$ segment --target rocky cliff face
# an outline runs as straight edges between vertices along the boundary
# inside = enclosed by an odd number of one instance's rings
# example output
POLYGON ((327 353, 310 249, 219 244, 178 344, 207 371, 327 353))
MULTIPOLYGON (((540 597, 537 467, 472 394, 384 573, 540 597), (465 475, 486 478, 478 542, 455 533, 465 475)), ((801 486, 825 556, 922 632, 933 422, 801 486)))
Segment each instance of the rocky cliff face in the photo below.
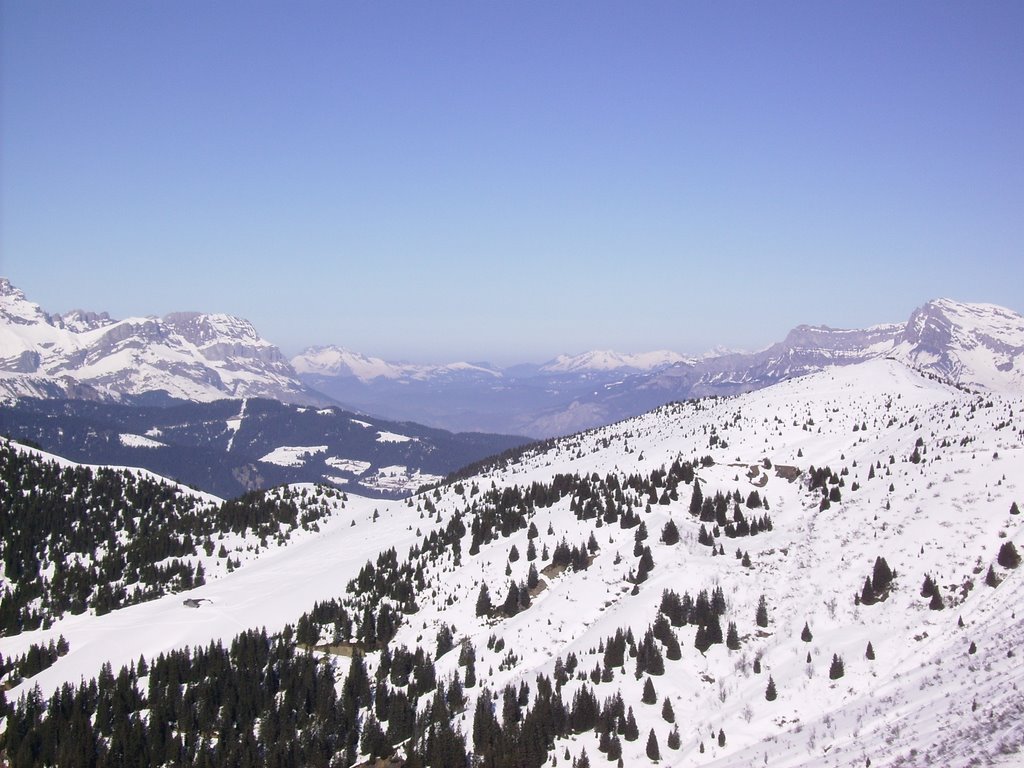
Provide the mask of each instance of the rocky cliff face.
POLYGON ((1024 392, 1024 317, 1008 309, 990 304, 969 304, 940 299, 928 303, 914 311, 894 344, 893 355, 940 377, 963 385, 1007 392, 1024 392))
POLYGON ((224 314, 174 313, 163 318, 151 317, 113 320, 107 314, 76 310, 62 315, 48 315, 6 279, 0 279, 0 393, 9 396, 78 397, 113 400, 156 393, 193 401, 208 401, 228 397, 268 397, 288 402, 319 403, 326 401, 299 381, 295 372, 278 348, 260 336, 250 322, 224 314))

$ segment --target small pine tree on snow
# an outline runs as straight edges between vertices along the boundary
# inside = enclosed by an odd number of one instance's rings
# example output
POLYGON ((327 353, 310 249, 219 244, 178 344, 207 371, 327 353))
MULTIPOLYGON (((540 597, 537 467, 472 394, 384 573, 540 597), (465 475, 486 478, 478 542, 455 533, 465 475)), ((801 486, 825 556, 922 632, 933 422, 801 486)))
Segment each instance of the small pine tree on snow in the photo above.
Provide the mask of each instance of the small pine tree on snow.
POLYGON ((930 610, 943 610, 945 607, 944 602, 938 589, 936 588, 932 595, 929 605, 930 610))
POLYGON ((777 693, 773 678, 770 675, 765 694, 766 701, 774 701, 777 697, 777 693))
POLYGON ((612 733, 609 739, 606 751, 607 759, 610 761, 616 761, 621 757, 622 751, 621 741, 617 733, 612 733))
POLYGON ((937 593, 937 588, 930 574, 926 574, 921 589, 920 593, 922 597, 930 597, 937 593))
POLYGON ((844 668, 844 664, 841 658, 836 654, 834 654, 830 667, 829 674, 830 679, 833 680, 839 679, 843 677, 845 672, 844 668))
POLYGON ((890 589, 894 574, 886 561, 883 557, 877 557, 873 567, 872 577, 874 590, 877 595, 884 595, 890 589))
POLYGON ((801 633, 801 640, 806 643, 812 642, 813 636, 811 631, 807 622, 806 621, 804 627, 801 633))
POLYGON ((493 608, 486 582, 481 587, 476 604, 476 616, 486 616, 490 614, 493 608))
POLYGON ((753 672, 756 674, 760 674, 762 670, 760 658, 756 656, 753 662, 753 672))
POLYGON ((514 544, 510 550, 508 557, 509 562, 517 562, 520 558, 520 554, 516 546, 514 544))
POLYGON ((977 651, 977 647, 975 642, 973 641, 972 640, 968 649, 968 653, 972 655, 976 653, 977 651))
POLYGON ((768 616, 766 600, 764 595, 762 594, 760 598, 755 618, 757 626, 764 627, 768 627, 768 616))
POLYGON ((1019 506, 1015 500, 1011 505, 1009 512, 1012 515, 1019 515, 1020 511, 1019 506))
POLYGON ((865 657, 869 660, 875 660, 875 654, 872 643, 869 641, 866 648, 865 657))
POLYGON ((730 621, 728 625, 726 640, 726 645, 729 650, 739 650, 740 645, 737 628, 735 622, 730 621))
POLYGON ((698 543, 705 546, 713 546, 714 542, 713 538, 709 536, 709 535, 703 523, 700 527, 698 534, 698 543))
POLYGON ((674 723, 675 721, 674 711, 669 698, 665 697, 662 708, 662 716, 665 721, 669 723, 674 723))
POLYGON ((718 733, 718 738, 717 736, 718 743, 720 747, 724 747, 726 743, 726 738, 724 732, 721 728, 718 733))
POLYGON ((643 690, 642 698, 642 702, 646 704, 655 704, 657 700, 657 695, 651 678, 648 676, 646 679, 643 690))
POLYGON ((870 577, 866 577, 865 582, 860 597, 860 603, 864 605, 873 605, 876 601, 875 594, 870 577))
POLYGON ((639 729, 631 706, 628 710, 624 728, 623 731, 623 737, 625 740, 630 742, 638 740, 639 736, 639 729))
POLYGON ((700 488, 699 480, 694 479, 693 488, 689 509, 690 514, 695 517, 699 516, 703 502, 703 495, 700 488))
POLYGON ((670 519, 664 526, 661 536, 661 541, 668 545, 674 545, 678 543, 680 539, 680 535, 677 527, 673 520, 670 519))
POLYGON ((1012 541, 1006 541, 1001 546, 997 558, 997 562, 1001 567, 1009 569, 1015 569, 1020 565, 1021 559, 1019 554, 1012 541))
POLYGON ((581 752, 580 758, 575 762, 576 768, 590 768, 590 762, 584 747, 581 752))
POLYGON ((667 745, 670 750, 678 750, 682 744, 678 727, 674 727, 667 737, 667 745))
POLYGON ((649 733, 646 749, 646 753, 649 759, 656 761, 660 759, 660 750, 654 730, 652 728, 649 733))
POLYGON ((985 579, 985 584, 990 587, 995 587, 999 585, 999 581, 995 573, 994 568, 990 565, 987 573, 985 579))

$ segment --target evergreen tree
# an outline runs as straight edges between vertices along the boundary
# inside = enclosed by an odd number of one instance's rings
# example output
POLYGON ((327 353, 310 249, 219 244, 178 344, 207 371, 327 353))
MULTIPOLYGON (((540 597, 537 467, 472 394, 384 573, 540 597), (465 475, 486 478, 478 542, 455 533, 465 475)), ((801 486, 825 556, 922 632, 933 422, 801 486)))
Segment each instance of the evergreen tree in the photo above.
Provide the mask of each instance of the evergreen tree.
POLYGON ((718 743, 720 747, 724 747, 726 743, 726 738, 724 732, 724 730, 720 729, 717 737, 718 743))
POLYGON ((869 641, 866 648, 865 657, 869 660, 875 660, 875 653, 871 642, 869 641))
POLYGON ((830 667, 829 676, 832 681, 843 677, 845 672, 844 668, 844 664, 841 658, 836 654, 834 654, 830 667))
POLYGON ((670 519, 664 526, 661 536, 661 541, 668 545, 674 545, 678 543, 680 539, 680 535, 677 527, 673 520, 670 519))
POLYGON ((439 658, 454 648, 454 641, 450 625, 442 624, 437 633, 436 638, 436 650, 435 659, 439 658))
POLYGON ((884 595, 889 591, 894 575, 887 562, 883 557, 877 557, 873 567, 872 579, 873 583, 873 589, 877 595, 884 595))
POLYGON ((486 583, 482 583, 476 604, 476 616, 488 616, 494 610, 486 583))
POLYGON ((639 730, 632 708, 629 706, 623 731, 623 737, 627 741, 636 741, 639 737, 639 730))
POLYGON ((666 696, 663 701, 662 712, 662 716, 665 721, 669 723, 675 723, 675 718, 674 711, 670 699, 666 696))
POLYGON ((678 750, 682 744, 678 727, 673 727, 667 738, 667 746, 672 750, 678 750))
POLYGON ((922 584, 920 593, 922 597, 930 597, 937 593, 937 588, 935 583, 929 574, 926 574, 922 584))
POLYGON ((609 739, 608 746, 606 753, 609 761, 616 761, 620 759, 622 754, 622 747, 620 738, 617 733, 612 733, 609 739))
POLYGON ((806 621, 804 627, 801 633, 801 640, 806 643, 808 643, 812 641, 813 636, 806 621))
POLYGON ((527 588, 531 590, 536 588, 539 583, 539 575, 535 564, 531 563, 528 573, 527 580, 527 588))
POLYGON ((990 587, 995 587, 999 585, 999 581, 992 566, 990 565, 985 578, 985 584, 990 587))
POLYGON ((740 646, 738 635, 738 631, 735 622, 730 621, 728 625, 726 640, 726 647, 731 650, 738 650, 740 646))
POLYGON ((646 747, 646 753, 649 759, 656 761, 660 759, 660 751, 657 739, 654 730, 650 729, 649 735, 646 747))
POLYGON ((860 603, 866 605, 873 605, 876 601, 875 592, 870 577, 866 577, 865 582, 860 597, 860 603))
POLYGON ((1019 554, 1013 542, 1008 540, 1001 545, 997 558, 997 562, 1001 567, 1009 569, 1015 569, 1020 565, 1021 559, 1019 554))
POLYGON ((700 515, 703 502, 703 495, 701 491, 699 480, 695 478, 693 484, 693 490, 689 507, 689 512, 692 516, 697 517, 700 515))
POLYGON ((770 675, 766 690, 765 697, 767 701, 773 701, 777 698, 777 693, 773 678, 770 675))
POLYGON ((646 679, 643 690, 642 698, 642 702, 646 704, 655 704, 657 700, 657 695, 651 678, 648 676, 646 679))
POLYGON ((764 627, 768 627, 768 614, 765 596, 762 594, 760 598, 755 618, 757 626, 764 627))

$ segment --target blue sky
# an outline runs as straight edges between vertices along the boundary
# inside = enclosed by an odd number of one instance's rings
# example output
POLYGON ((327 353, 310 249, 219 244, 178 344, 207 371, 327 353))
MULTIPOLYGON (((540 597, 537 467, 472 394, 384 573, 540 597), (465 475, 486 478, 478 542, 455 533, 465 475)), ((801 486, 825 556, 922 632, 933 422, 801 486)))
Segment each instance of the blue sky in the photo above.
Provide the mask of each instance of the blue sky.
POLYGON ((1024 307, 1024 3, 482 2, 2 2, 0 162, 0 271, 51 312, 81 307, 123 316, 189 309, 240 314, 289 353, 313 343, 337 343, 368 354, 413 360, 538 360, 591 348, 701 350, 715 345, 763 347, 802 321, 848 327, 906 318, 914 307, 935 296, 1024 307))

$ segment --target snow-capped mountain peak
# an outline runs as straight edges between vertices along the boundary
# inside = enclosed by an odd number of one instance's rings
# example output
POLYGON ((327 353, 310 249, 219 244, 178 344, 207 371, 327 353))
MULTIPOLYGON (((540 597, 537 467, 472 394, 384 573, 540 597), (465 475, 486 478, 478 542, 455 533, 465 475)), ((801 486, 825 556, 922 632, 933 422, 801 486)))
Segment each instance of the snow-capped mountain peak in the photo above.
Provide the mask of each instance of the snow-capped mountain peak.
POLYGON ((661 350, 642 353, 621 353, 610 350, 594 350, 574 355, 561 355, 541 367, 542 371, 550 373, 573 373, 591 371, 599 371, 604 372, 620 370, 643 371, 651 371, 677 364, 691 361, 691 359, 673 351, 661 350))
POLYGON ((959 384, 1003 391, 1019 392, 1024 390, 1024 317, 1011 310, 992 304, 959 302, 944 298, 930 301, 914 311, 895 342, 893 354, 911 364, 959 384))
POLYGON ((7 396, 84 397, 114 400, 158 391, 172 397, 198 401, 209 401, 229 397, 262 396, 295 402, 322 403, 326 400, 304 387, 278 348, 261 337, 249 321, 225 314, 177 313, 161 318, 144 316, 115 321, 106 314, 76 310, 63 315, 48 315, 5 278, 0 278, 0 393, 7 396))
POLYGON ((339 346, 330 345, 310 347, 292 359, 292 365, 299 374, 335 376, 349 376, 368 381, 378 378, 397 379, 402 375, 398 367, 379 358, 366 356, 339 346))
POLYGON ((297 372, 302 375, 330 377, 353 378, 365 383, 380 379, 397 381, 406 380, 425 381, 455 375, 468 374, 474 376, 482 375, 489 379, 501 377, 501 372, 485 364, 475 364, 461 361, 447 364, 418 364, 386 361, 380 358, 367 356, 336 345, 310 347, 291 360, 292 364, 297 372))

